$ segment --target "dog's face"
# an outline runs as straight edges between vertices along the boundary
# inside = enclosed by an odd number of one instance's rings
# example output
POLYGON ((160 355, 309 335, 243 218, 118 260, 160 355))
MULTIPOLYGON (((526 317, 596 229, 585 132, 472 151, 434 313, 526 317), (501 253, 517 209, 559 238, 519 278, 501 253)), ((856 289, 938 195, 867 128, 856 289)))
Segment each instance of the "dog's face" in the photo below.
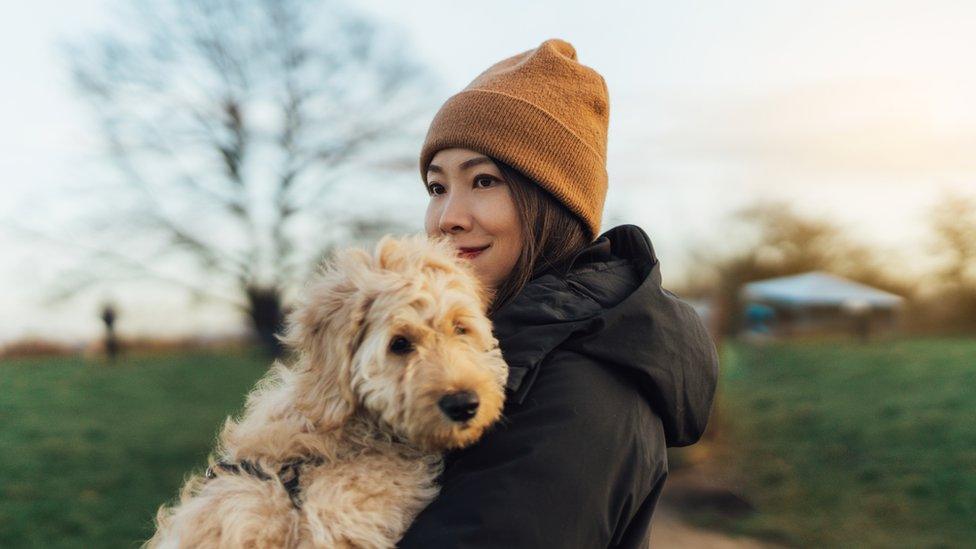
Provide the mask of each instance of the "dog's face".
POLYGON ((470 267, 457 259, 450 243, 418 236, 399 239, 383 238, 372 255, 354 249, 341 254, 312 287, 308 301, 290 317, 286 341, 304 351, 305 369, 318 379, 306 384, 304 397, 337 400, 323 408, 332 421, 357 411, 366 413, 383 427, 423 448, 433 450, 462 447, 474 442, 501 414, 507 370, 485 314, 486 295, 470 267))

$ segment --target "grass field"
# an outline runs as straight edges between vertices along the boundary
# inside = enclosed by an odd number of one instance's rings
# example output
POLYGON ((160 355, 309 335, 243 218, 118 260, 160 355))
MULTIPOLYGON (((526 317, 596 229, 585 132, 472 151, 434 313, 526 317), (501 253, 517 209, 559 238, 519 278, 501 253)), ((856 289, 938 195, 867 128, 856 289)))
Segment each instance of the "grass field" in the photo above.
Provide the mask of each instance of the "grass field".
POLYGON ((76 359, 38 359, 0 362, 0 547, 70 547, 99 548, 132 547, 152 534, 151 520, 159 504, 175 496, 184 475, 193 468, 201 469, 223 418, 240 410, 244 395, 270 363, 256 351, 251 353, 191 354, 177 356, 133 357, 116 366, 76 359))
POLYGON ((805 547, 976 547, 976 340, 933 339, 870 343, 794 343, 757 347, 736 343, 725 348, 716 428, 720 429, 708 466, 737 486, 759 511, 748 519, 733 521, 703 515, 699 520, 743 533, 769 537, 805 547))
MULTIPOLYGON (((891 341, 867 345, 797 343, 755 348, 738 344, 726 346, 717 415, 710 429, 719 430, 707 446, 711 467, 741 490, 760 512, 738 521, 699 515, 698 521, 806 547, 972 547, 976 531, 976 340, 891 341)), ((269 364, 257 351, 233 353, 134 357, 114 366, 77 359, 38 359, 0 362, 0 547, 132 547, 151 534, 151 519, 159 504, 173 497, 187 471, 201 468, 223 418, 240 410, 244 395, 269 364)))

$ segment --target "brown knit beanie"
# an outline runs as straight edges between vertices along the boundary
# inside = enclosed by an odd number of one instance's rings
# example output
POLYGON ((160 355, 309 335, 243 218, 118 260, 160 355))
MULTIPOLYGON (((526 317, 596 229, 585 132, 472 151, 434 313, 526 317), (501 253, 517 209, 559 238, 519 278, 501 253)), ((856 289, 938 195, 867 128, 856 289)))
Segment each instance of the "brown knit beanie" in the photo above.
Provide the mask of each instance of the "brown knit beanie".
POLYGON ((496 63, 483 72, 464 89, 447 100, 433 119, 420 154, 421 177, 425 182, 427 167, 438 150, 450 148, 468 148, 498 159, 514 167, 541 186, 582 220, 592 239, 598 236, 607 187, 606 153, 609 110, 607 86, 602 76, 592 69, 579 63, 573 45, 560 39, 549 39, 537 47, 496 63))

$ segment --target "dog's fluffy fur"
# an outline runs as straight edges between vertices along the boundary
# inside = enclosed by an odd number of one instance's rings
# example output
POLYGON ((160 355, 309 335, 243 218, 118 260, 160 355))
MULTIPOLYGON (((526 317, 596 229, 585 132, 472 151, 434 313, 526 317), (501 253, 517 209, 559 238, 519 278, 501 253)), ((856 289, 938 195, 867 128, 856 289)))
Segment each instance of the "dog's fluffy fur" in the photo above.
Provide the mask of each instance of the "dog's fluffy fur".
POLYGON ((288 364, 277 361, 248 396, 242 417, 225 421, 211 464, 218 459, 237 464, 246 459, 271 475, 271 480, 219 471, 213 479, 198 474, 187 479, 175 507, 161 507, 156 516, 157 533, 145 544, 149 547, 305 547, 366 548, 393 547, 418 512, 438 493, 435 480, 442 467, 440 452, 472 444, 501 415, 507 371, 485 313, 488 294, 478 283, 469 264, 458 259, 448 241, 418 236, 382 239, 372 254, 355 248, 342 251, 310 282, 301 306, 288 316, 283 341, 294 353, 288 364), (465 422, 452 421, 437 405, 443 396, 461 391, 475 392, 480 402, 475 416, 465 422), (275 474, 285 462, 300 458, 321 458, 322 463, 302 466, 300 478, 300 507, 295 506, 275 474))

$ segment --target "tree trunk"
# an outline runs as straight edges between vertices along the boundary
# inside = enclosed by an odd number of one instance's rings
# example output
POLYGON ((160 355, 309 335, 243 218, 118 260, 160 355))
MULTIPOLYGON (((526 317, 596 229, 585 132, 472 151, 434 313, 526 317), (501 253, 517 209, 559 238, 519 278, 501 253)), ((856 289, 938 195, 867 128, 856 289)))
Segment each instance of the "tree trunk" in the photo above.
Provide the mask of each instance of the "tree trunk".
POLYGON ((271 287, 248 286, 246 290, 248 301, 248 312, 257 336, 260 343, 273 358, 280 358, 285 349, 275 336, 283 329, 284 312, 279 288, 271 287))

